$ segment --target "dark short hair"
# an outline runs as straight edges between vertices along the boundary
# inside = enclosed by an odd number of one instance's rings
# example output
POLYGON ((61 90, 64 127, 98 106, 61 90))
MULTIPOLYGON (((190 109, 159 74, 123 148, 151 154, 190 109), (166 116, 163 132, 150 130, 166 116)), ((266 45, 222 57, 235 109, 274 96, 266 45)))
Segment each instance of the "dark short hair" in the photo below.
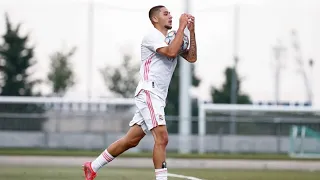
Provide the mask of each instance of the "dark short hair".
POLYGON ((149 18, 151 22, 153 22, 152 19, 152 18, 156 12, 160 11, 161 8, 166 7, 162 5, 158 5, 153 7, 149 10, 149 18))

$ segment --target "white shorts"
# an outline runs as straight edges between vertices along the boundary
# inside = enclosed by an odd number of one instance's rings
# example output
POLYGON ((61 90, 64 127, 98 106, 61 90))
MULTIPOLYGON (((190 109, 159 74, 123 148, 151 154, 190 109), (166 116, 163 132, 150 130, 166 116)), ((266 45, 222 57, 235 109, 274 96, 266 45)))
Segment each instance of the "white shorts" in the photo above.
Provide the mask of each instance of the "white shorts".
POLYGON ((137 109, 137 110, 132 120, 130 121, 129 126, 132 126, 136 124, 140 126, 143 130, 146 133, 155 127, 159 126, 160 125, 166 125, 164 109, 165 107, 165 102, 158 96, 149 91, 143 90, 135 97, 135 101, 137 109))

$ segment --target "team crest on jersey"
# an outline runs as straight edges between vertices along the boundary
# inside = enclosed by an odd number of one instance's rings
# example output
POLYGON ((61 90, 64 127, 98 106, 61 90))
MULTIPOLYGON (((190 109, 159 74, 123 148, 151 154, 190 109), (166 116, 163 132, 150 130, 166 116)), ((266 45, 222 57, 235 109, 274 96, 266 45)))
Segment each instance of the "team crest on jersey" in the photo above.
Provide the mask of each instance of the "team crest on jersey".
POLYGON ((159 115, 159 120, 161 121, 165 120, 164 119, 163 115, 159 115))

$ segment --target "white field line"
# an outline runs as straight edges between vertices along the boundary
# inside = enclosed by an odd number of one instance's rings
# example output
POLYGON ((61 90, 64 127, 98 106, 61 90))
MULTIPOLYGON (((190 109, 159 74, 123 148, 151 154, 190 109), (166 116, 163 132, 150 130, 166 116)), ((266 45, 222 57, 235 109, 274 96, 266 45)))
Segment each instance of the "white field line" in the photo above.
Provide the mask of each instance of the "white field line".
POLYGON ((168 173, 168 177, 174 177, 183 179, 188 180, 203 180, 205 179, 201 179, 194 177, 190 176, 186 176, 177 174, 168 173))

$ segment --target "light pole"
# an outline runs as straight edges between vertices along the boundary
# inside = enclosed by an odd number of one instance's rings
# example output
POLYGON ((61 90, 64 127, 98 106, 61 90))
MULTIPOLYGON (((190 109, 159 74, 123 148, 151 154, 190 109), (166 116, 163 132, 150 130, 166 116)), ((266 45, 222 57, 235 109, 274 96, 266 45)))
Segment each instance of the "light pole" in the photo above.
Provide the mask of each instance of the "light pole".
POLYGON ((238 61, 239 61, 238 56, 238 41, 239 17, 239 6, 237 3, 234 7, 234 39, 233 56, 234 64, 232 78, 232 84, 230 97, 231 101, 230 103, 232 104, 236 104, 237 102, 237 80, 236 69, 238 61))
MULTIPOLYGON (((182 153, 190 153, 190 143, 188 140, 189 135, 190 137, 191 131, 191 115, 192 117, 191 110, 191 99, 190 95, 191 79, 192 74, 191 73, 191 65, 187 61, 180 57, 179 56, 180 69, 179 76, 180 74, 180 79, 179 83, 180 87, 179 94, 179 127, 180 143, 179 152, 182 153)), ((184 3, 185 9, 185 13, 189 13, 190 11, 190 0, 185 0, 185 5, 184 3)))
POLYGON ((88 48, 87 46, 88 50, 87 65, 88 65, 87 70, 87 98, 89 98, 90 99, 92 95, 92 80, 93 82, 92 73, 93 54, 94 34, 94 0, 89 0, 88 9, 88 48))
MULTIPOLYGON (((307 100, 308 102, 312 102, 313 94, 312 96, 311 80, 307 73, 305 68, 304 65, 303 59, 301 51, 301 47, 300 43, 298 39, 298 35, 296 30, 292 30, 291 35, 292 33, 292 39, 293 43, 292 45, 294 50, 296 54, 295 55, 295 59, 297 63, 298 67, 298 73, 301 73, 306 90, 307 100)), ((310 67, 312 68, 313 64, 313 62, 311 63, 309 62, 310 67)))
MULTIPOLYGON (((239 32, 240 12, 240 4, 236 4, 228 6, 209 8, 207 8, 200 11, 201 12, 221 12, 226 11, 231 7, 233 7, 234 16, 233 17, 233 62, 231 86, 230 95, 229 93, 230 98, 230 102, 228 103, 235 104, 237 103, 237 91, 238 87, 237 82, 237 75, 236 73, 237 65, 239 61, 238 52, 239 36, 239 32)), ((230 114, 230 120, 231 122, 229 127, 230 133, 231 134, 235 134, 236 132, 236 113, 237 112, 233 111, 230 114)))
POLYGON ((281 60, 281 53, 286 50, 286 48, 282 46, 282 45, 279 39, 278 42, 278 44, 273 47, 274 54, 275 58, 275 102, 278 104, 280 101, 280 79, 281 69, 285 68, 284 67, 284 65, 282 61, 281 60))
POLYGON ((313 74, 314 61, 313 59, 309 59, 310 77, 309 75, 310 87, 310 91, 309 89, 310 93, 310 98, 308 104, 309 102, 312 107, 313 105, 313 100, 314 96, 313 89, 314 85, 313 78, 314 77, 313 74))
MULTIPOLYGON (((239 61, 238 52, 238 44, 239 20, 239 13, 240 9, 238 4, 235 4, 234 7, 234 41, 233 54, 234 66, 233 64, 232 79, 230 95, 230 103, 233 104, 237 104, 237 91, 238 87, 237 80, 237 75, 236 71, 237 65, 239 61)), ((231 134, 235 134, 236 132, 236 112, 231 112, 230 135, 231 134)))

